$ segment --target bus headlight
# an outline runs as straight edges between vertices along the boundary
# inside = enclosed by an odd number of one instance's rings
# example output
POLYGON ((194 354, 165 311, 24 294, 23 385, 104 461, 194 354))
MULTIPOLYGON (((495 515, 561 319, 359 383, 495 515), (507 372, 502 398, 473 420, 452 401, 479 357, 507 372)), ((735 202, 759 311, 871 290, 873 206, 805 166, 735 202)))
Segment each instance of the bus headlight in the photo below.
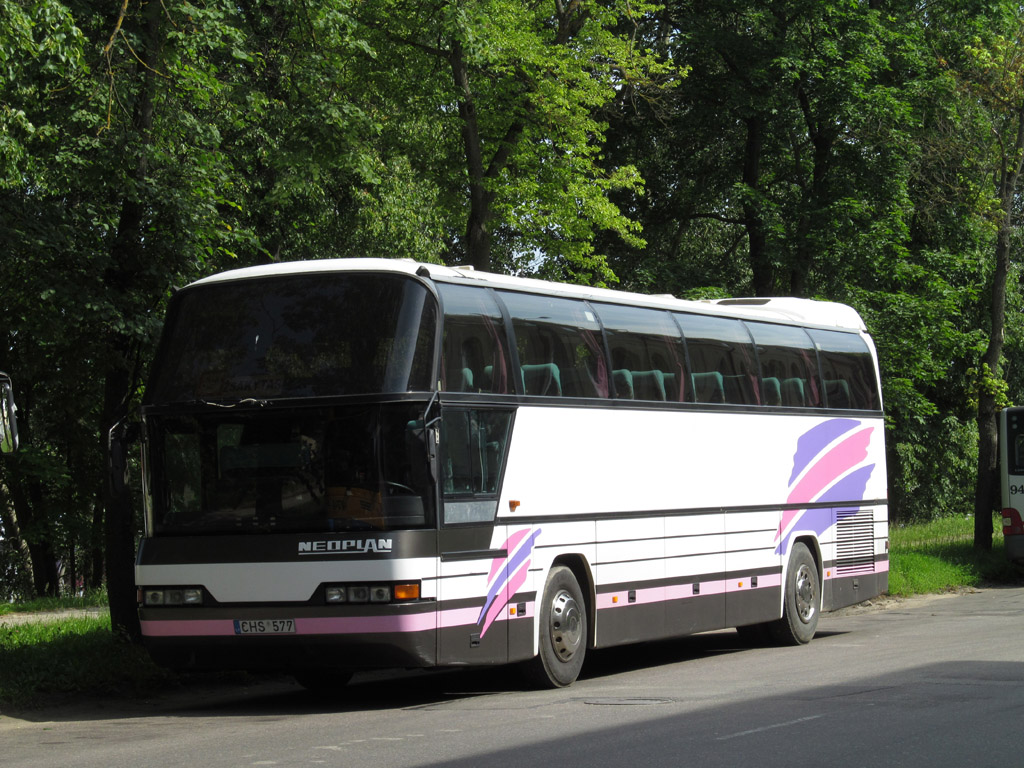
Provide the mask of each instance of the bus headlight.
POLYGON ((326 604, 340 604, 344 603, 353 604, 362 603, 383 604, 395 602, 407 602, 419 600, 421 591, 419 582, 399 584, 332 584, 324 586, 324 600, 326 604))
POLYGON ((378 586, 369 586, 369 599, 371 603, 386 603, 391 601, 391 590, 390 586, 378 586))
POLYGON ((160 587, 158 588, 146 588, 142 589, 143 597, 143 605, 148 606, 188 606, 203 605, 203 591, 201 587, 160 587))
POLYGON ((369 601, 369 587, 362 585, 356 585, 348 587, 348 597, 350 602, 357 603, 365 603, 369 601))

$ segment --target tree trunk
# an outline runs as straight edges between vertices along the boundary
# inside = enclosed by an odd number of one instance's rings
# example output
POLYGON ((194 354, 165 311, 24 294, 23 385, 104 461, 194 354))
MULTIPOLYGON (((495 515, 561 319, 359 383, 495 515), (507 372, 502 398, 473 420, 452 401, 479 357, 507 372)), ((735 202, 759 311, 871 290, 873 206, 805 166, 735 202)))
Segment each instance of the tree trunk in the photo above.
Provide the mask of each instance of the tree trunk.
POLYGON ((470 210, 467 218, 466 239, 466 254, 470 263, 475 269, 490 271, 491 232, 488 226, 493 215, 491 208, 493 194, 488 192, 486 185, 482 140, 479 131, 479 122, 475 103, 469 83, 468 69, 464 58, 461 44, 456 41, 452 44, 450 58, 454 82, 461 96, 459 103, 459 113, 462 123, 462 134, 469 181, 469 194, 470 210))
MULTIPOLYGON (((106 579, 112 631, 135 641, 141 637, 134 574, 136 537, 136 521, 127 487, 122 487, 108 479, 105 503, 106 508, 104 534, 106 553, 106 579)), ((103 423, 108 425, 102 435, 103 451, 110 451, 106 438, 112 426, 125 416, 123 405, 126 393, 130 391, 127 383, 131 378, 125 370, 108 370, 105 386, 103 423)), ((124 475, 127 456, 113 451, 109 457, 111 474, 124 475)))
POLYGON ((90 556, 88 568, 87 589, 98 589, 103 584, 104 564, 103 547, 104 535, 104 517, 103 513, 104 503, 104 495, 102 492, 94 503, 92 524, 90 530, 90 556))
MULTIPOLYGON (((470 85, 468 69, 461 44, 454 40, 449 55, 455 85, 461 96, 459 103, 459 112, 462 123, 462 134, 469 179, 469 192, 470 210, 467 219, 466 242, 466 254, 470 265, 479 270, 490 271, 492 235, 490 225, 494 215, 492 206, 496 195, 488 187, 508 165, 512 152, 520 139, 526 124, 522 119, 512 120, 485 166, 485 149, 480 130, 477 108, 470 85)), ((574 13, 576 6, 575 1, 571 6, 574 13)))
POLYGON ((993 533, 992 516, 998 497, 998 441, 995 392, 986 384, 989 377, 998 377, 1000 372, 1005 330, 1006 287, 1010 268, 1011 233, 1014 223, 1013 205, 1024 160, 1024 104, 1017 112, 1017 135, 1013 153, 1005 158, 999 177, 999 194, 1002 216, 995 249, 995 267, 993 275, 990 312, 991 322, 989 341, 981 363, 977 421, 979 433, 979 450, 975 499, 974 548, 984 550, 991 550, 993 533))
MULTIPOLYGON (((143 191, 148 170, 147 148, 150 143, 154 117, 154 96, 161 43, 161 5, 149 2, 145 7, 140 48, 135 52, 145 65, 141 70, 142 82, 133 118, 139 148, 135 166, 122 203, 117 232, 111 247, 111 261, 103 279, 113 296, 115 304, 130 306, 130 294, 140 281, 145 269, 143 230, 146 208, 143 191)), ((104 535, 106 550, 106 572, 112 631, 136 640, 141 634, 134 581, 136 522, 129 493, 108 480, 105 502, 104 535)), ((137 382, 137 372, 133 363, 135 342, 126 334, 113 331, 108 339, 109 363, 104 378, 104 395, 100 426, 100 438, 105 451, 110 430, 127 417, 129 404, 137 382)), ((110 456, 114 472, 123 472, 126 456, 110 456)))
POLYGON ((766 229, 764 225, 762 203, 758 198, 760 191, 760 163, 763 144, 764 120, 759 114, 744 120, 747 130, 747 135, 744 149, 743 182, 746 188, 743 201, 744 224, 747 232, 749 247, 749 258, 753 274, 753 289, 756 296, 767 297, 775 295, 775 270, 768 253, 766 229))
MULTIPOLYGON (((828 180, 833 158, 833 148, 837 135, 831 127, 823 128, 820 122, 815 120, 807 92, 801 84, 797 90, 796 96, 803 114, 808 136, 812 146, 812 167, 810 183, 803 186, 800 218, 796 230, 794 261, 790 266, 790 283, 788 295, 803 297, 807 295, 810 275, 820 251, 811 234, 821 227, 820 218, 829 206, 828 191, 828 180)), ((830 121, 824 120, 825 126, 831 126, 830 121)))
POLYGON ((47 506, 41 483, 33 477, 23 477, 9 483, 8 490, 15 513, 17 525, 13 532, 20 537, 19 547, 27 554, 31 569, 33 589, 36 596, 58 597, 58 571, 56 554, 53 545, 53 534, 49 519, 42 512, 47 506))

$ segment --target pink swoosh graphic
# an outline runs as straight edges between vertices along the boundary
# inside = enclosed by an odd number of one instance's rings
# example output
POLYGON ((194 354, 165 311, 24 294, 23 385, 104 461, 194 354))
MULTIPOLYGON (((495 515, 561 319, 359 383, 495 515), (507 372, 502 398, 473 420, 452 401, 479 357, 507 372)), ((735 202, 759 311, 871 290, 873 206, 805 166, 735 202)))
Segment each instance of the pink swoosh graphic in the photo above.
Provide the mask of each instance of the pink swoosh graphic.
POLYGON ((526 580, 527 574, 529 568, 530 560, 526 560, 515 574, 511 578, 502 591, 501 600, 495 600, 488 611, 482 626, 480 634, 481 638, 484 636, 490 626, 516 593, 526 580))
MULTIPOLYGON (((818 496, 842 474, 867 459, 870 440, 874 427, 869 427, 852 435, 819 459, 792 491, 787 500, 787 504, 794 505, 808 504, 818 496)), ((785 510, 776 537, 777 540, 792 520, 802 510, 798 507, 785 510)))
POLYGON ((530 529, 524 529, 513 534, 505 543, 502 547, 509 553, 505 558, 496 558, 492 561, 492 565, 488 579, 488 583, 492 583, 497 573, 507 560, 507 557, 511 555, 515 548, 530 531, 530 529))

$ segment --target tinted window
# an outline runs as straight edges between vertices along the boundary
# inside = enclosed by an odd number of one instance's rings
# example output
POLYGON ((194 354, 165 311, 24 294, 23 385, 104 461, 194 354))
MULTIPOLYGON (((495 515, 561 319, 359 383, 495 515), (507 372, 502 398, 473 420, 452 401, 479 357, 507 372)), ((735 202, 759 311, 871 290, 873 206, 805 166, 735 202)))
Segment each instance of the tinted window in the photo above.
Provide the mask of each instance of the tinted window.
POLYGON ((880 404, 873 360, 865 342, 858 334, 821 330, 809 330, 810 334, 818 349, 821 366, 826 405, 831 408, 848 408, 870 410, 879 410, 880 404))
POLYGON ((479 287, 438 284, 444 307, 444 338, 442 348, 442 389, 453 392, 475 392, 506 393, 513 392, 505 330, 501 314, 489 291, 479 287))
POLYGON ((225 409, 209 415, 151 419, 151 458, 156 479, 154 533, 180 534, 222 532, 341 531, 419 527, 430 524, 433 500, 420 404, 293 409, 258 409, 247 412, 225 409))
POLYGON ((749 335, 741 322, 733 319, 679 313, 677 317, 683 330, 691 367, 690 373, 696 402, 744 404, 758 404, 758 377, 754 362, 754 354, 749 335))
POLYGON ((822 407, 822 395, 818 372, 817 356, 810 337, 802 328, 753 322, 748 322, 747 326, 755 340, 762 379, 762 402, 766 405, 793 407, 822 407))
POLYGON ((543 396, 608 397, 609 383, 600 328, 595 315, 588 305, 582 301, 525 294, 501 292, 501 297, 511 315, 521 368, 520 375, 525 394, 543 396))
POLYGON ((146 403, 326 396, 384 392, 429 391, 431 386, 437 303, 422 284, 401 275, 326 273, 313 275, 290 275, 207 284, 182 290, 172 306, 155 370, 147 390, 146 403))
POLYGON ((684 364, 685 356, 678 329, 668 312, 613 305, 596 305, 607 336, 612 366, 612 376, 617 397, 627 399, 673 401, 685 400, 689 389, 684 380, 684 364))

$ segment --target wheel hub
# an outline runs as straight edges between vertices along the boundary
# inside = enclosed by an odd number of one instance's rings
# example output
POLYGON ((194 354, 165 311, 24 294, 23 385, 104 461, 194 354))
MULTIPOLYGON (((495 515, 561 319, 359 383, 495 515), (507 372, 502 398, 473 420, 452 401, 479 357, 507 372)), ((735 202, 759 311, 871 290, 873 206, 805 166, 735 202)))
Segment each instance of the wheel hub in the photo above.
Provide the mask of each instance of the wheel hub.
POLYGON ((796 588, 795 593, 797 611, 801 621, 808 624, 816 612, 816 597, 814 593, 814 583, 813 576, 808 565, 802 564, 796 575, 796 588))
POLYGON ((561 590, 556 595, 552 603, 550 615, 550 634, 554 650, 559 659, 566 662, 570 660, 579 649, 582 636, 582 626, 580 606, 569 592, 561 590))

